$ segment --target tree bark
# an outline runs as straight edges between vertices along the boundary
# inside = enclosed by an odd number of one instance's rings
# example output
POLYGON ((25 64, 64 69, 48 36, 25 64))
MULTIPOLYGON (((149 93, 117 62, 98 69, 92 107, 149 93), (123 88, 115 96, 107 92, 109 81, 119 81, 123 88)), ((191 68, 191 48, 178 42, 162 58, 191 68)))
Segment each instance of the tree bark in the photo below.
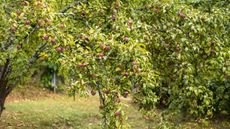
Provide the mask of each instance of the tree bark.
POLYGON ((11 91, 7 89, 6 84, 5 82, 0 82, 0 87, 1 85, 0 90, 0 118, 2 114, 2 113, 5 108, 4 106, 6 98, 10 92, 11 91))

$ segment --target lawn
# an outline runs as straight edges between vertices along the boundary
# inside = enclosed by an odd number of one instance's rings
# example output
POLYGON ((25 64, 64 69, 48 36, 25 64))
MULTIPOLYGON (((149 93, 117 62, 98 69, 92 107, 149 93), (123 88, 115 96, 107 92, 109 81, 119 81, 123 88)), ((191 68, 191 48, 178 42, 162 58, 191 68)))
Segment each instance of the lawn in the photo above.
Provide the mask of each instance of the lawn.
MULTIPOLYGON (((36 99, 32 97, 30 98, 18 99, 16 98, 12 99, 12 95, 6 105, 6 109, 0 121, 0 129, 62 129, 100 129, 100 115, 98 106, 99 104, 97 96, 93 97, 77 97, 75 101, 71 98, 67 96, 63 95, 59 95, 49 94, 44 97, 40 97, 36 96, 36 99)), ((226 119, 222 120, 215 120, 202 123, 198 123, 194 120, 186 121, 178 120, 180 119, 168 121, 163 122, 163 124, 159 124, 159 120, 154 120, 150 122, 145 120, 135 107, 131 105, 130 99, 124 99, 122 100, 125 104, 124 109, 126 109, 128 118, 128 123, 131 129, 149 129, 160 128, 160 125, 166 126, 166 128, 188 128, 186 129, 195 128, 208 128, 206 129, 214 128, 225 129, 230 128, 230 121, 226 119)))

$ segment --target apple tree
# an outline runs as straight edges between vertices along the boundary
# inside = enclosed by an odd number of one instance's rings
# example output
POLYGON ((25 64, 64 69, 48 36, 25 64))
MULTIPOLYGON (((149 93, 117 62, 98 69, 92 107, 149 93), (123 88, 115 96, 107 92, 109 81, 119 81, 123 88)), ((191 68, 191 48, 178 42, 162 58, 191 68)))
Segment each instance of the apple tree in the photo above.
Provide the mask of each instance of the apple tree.
POLYGON ((60 43, 67 42, 63 40, 65 32, 61 31, 65 27, 64 24, 59 22, 60 16, 58 15, 63 15, 70 6, 65 3, 58 3, 54 2, 48 3, 44 0, 31 1, 19 0, 15 1, 13 0, 1 1, 0 4, 1 11, 0 18, 0 81, 0 116, 4 109, 4 105, 6 97, 10 94, 13 89, 22 82, 28 77, 30 77, 31 69, 37 63, 43 60, 53 53, 55 55, 56 51, 60 53, 64 51, 63 47, 65 46, 60 43))

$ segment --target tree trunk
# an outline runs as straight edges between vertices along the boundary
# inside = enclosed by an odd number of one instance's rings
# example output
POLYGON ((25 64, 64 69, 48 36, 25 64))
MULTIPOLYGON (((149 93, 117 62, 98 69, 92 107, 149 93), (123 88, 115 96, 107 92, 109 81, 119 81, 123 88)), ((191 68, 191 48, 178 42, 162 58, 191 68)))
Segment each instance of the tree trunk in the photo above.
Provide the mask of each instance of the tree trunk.
POLYGON ((5 108, 4 106, 6 98, 7 97, 9 93, 6 88, 6 86, 2 86, 1 84, 0 91, 0 118, 2 114, 2 113, 5 108))

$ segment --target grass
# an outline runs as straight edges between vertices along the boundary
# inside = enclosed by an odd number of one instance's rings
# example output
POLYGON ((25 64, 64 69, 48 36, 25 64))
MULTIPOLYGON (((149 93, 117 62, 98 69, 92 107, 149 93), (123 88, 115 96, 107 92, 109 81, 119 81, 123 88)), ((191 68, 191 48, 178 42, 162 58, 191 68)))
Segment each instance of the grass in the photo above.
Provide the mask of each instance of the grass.
MULTIPOLYGON (((63 95, 52 95, 54 94, 44 97, 40 97, 38 100, 36 95, 36 99, 30 98, 17 100, 16 98, 12 99, 12 95, 6 105, 6 108, 0 121, 0 129, 100 129, 100 118, 98 97, 91 97, 83 98, 77 97, 76 101, 73 101, 73 99, 63 95)), ((201 124, 191 120, 189 121, 183 121, 173 118, 176 120, 168 121, 164 121, 162 125, 169 125, 168 128, 189 129, 203 128, 210 129, 226 129, 230 128, 230 121, 226 119, 222 120, 210 121, 202 123, 201 124)), ((158 120, 154 120, 150 122, 146 121, 138 111, 134 107, 129 104, 128 100, 123 100, 128 116, 128 123, 131 129, 148 129, 148 127, 153 128, 160 128, 159 125, 161 125, 158 120)))

